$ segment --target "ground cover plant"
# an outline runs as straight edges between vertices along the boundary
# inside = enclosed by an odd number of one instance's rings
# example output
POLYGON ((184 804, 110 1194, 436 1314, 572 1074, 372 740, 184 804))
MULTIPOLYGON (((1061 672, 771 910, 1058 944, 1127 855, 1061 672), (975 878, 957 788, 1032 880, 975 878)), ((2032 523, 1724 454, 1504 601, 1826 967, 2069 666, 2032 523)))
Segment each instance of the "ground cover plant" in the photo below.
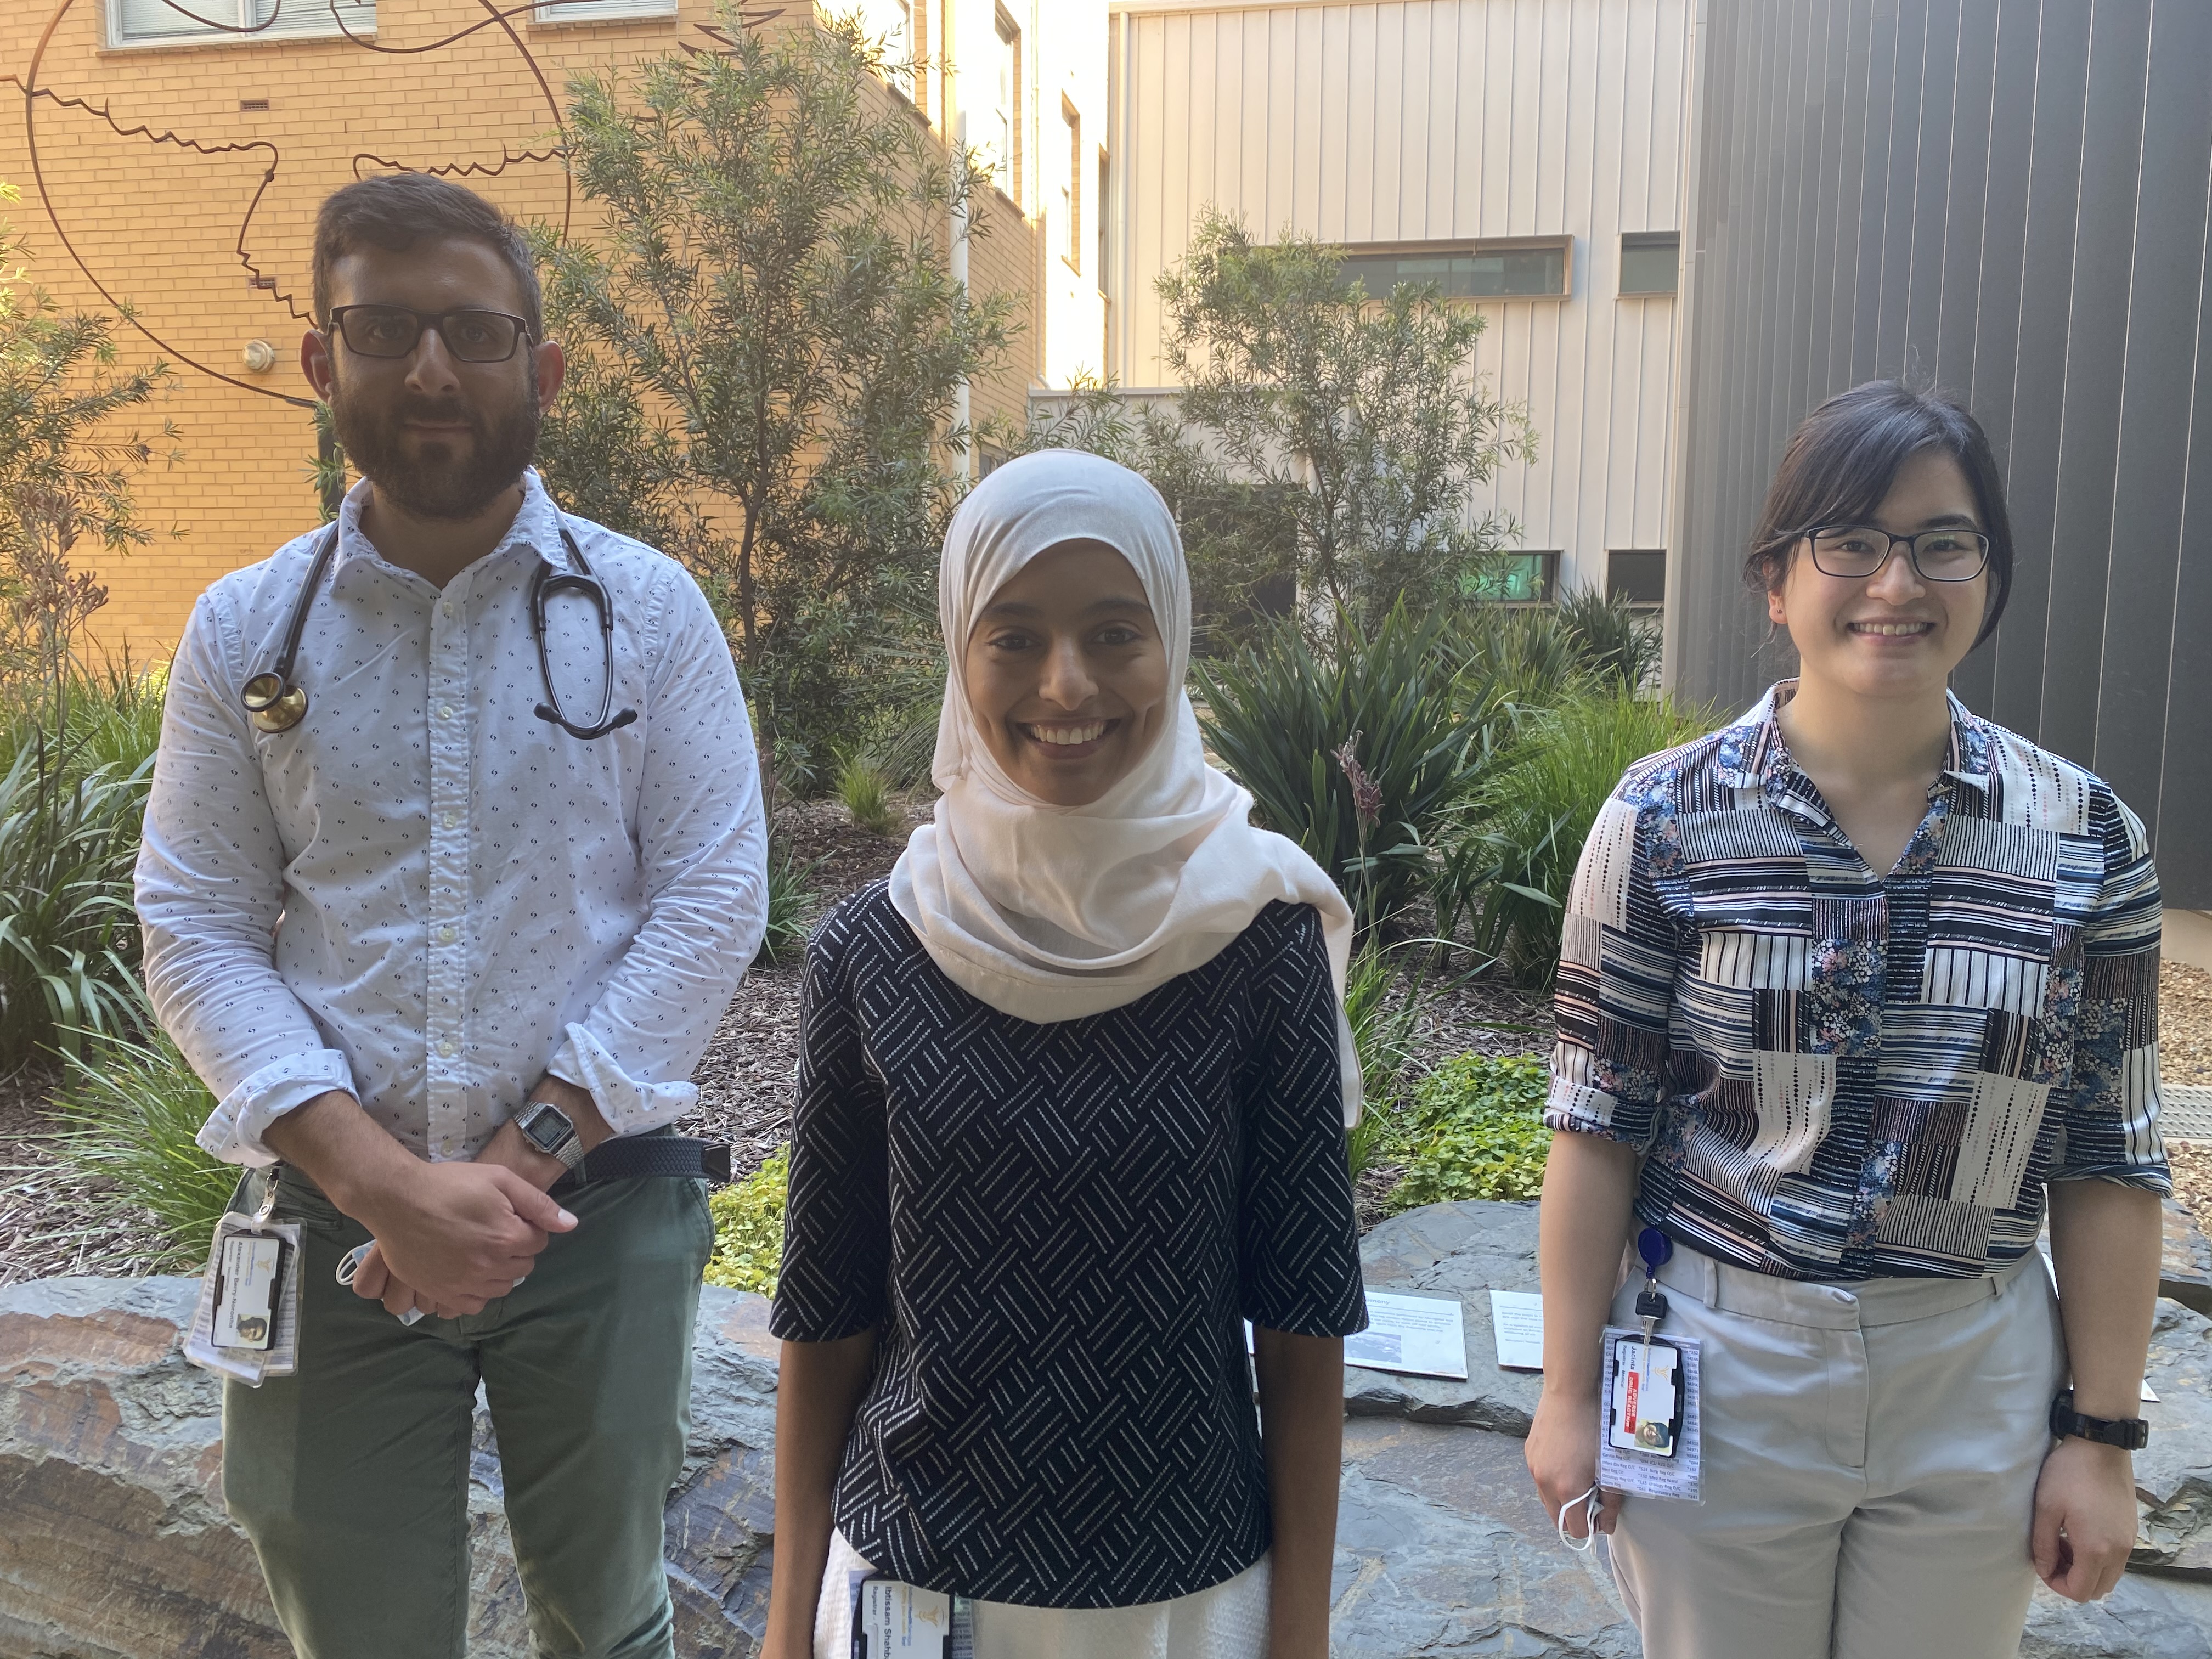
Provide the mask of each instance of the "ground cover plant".
POLYGON ((1550 1134, 1540 1121, 1548 1076, 1545 1061, 1535 1056, 1493 1056, 1468 1053, 1442 1063, 1419 1081, 1387 1131, 1389 1157, 1406 1171, 1384 1200, 1389 1214, 1436 1202, 1467 1200, 1526 1200, 1539 1196, 1550 1134))
POLYGON ((714 1249, 704 1274, 706 1283, 774 1296, 780 1268, 788 1179, 788 1147, 781 1147, 750 1174, 713 1194, 708 1204, 715 1231, 714 1249))

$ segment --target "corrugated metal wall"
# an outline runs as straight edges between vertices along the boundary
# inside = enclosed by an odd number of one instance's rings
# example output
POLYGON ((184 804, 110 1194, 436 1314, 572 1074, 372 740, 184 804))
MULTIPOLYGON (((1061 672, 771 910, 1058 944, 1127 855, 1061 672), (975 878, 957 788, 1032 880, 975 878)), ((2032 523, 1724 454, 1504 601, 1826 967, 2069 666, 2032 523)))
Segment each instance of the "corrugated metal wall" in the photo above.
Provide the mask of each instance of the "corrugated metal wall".
POLYGON ((2212 269, 2207 263, 2208 188, 2212 188, 2212 4, 2185 0, 1705 0, 1680 513, 1668 659, 1679 690, 1742 705, 1787 663, 1759 651, 1765 613, 1739 586, 1741 547, 1792 423, 1826 394, 1881 374, 1928 377, 1967 398, 2005 462, 2018 545, 2014 595, 1997 638, 1964 664, 1955 683, 1970 706, 2103 774, 2153 829, 2168 904, 2212 906, 2212 269))
POLYGON ((1114 374, 1132 387, 1160 385, 1160 316, 1152 279, 1182 256, 1200 209, 1216 204, 1267 237, 1289 226, 1335 242, 1378 242, 1568 234, 1574 238, 1571 299, 1482 303, 1490 320, 1478 362, 1496 392, 1528 404, 1542 437, 1540 459, 1498 478, 1490 502, 1522 520, 1527 548, 1563 550, 1563 580, 1602 585, 1606 550, 1666 545, 1677 314, 1674 300, 1617 298, 1620 233, 1680 229, 1686 127, 1689 0, 1409 0, 1408 3, 1199 9, 1182 0, 1136 0, 1113 15, 1114 374))

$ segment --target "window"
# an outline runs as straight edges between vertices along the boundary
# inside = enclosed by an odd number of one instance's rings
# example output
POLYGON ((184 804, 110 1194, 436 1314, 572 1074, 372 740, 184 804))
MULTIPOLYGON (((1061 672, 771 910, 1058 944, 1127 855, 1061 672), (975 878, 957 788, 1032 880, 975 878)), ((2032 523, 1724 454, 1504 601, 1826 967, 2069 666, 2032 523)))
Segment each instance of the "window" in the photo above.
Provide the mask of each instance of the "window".
POLYGON ((115 46, 234 43, 341 35, 342 28, 360 35, 374 33, 375 0, 107 0, 109 42, 115 46))
POLYGON ((1493 555, 1478 574, 1469 579, 1466 589, 1468 596, 1482 600, 1507 603, 1534 603, 1549 601, 1554 595, 1561 553, 1559 550, 1493 555))
POLYGON ((1108 293, 1108 248, 1109 157, 1103 145, 1097 152, 1097 190, 1093 200, 1092 213, 1097 224, 1095 274, 1097 289, 1102 297, 1108 293))
POLYGON ((1346 281, 1362 281, 1370 299, 1383 300, 1401 283, 1435 283, 1447 298, 1566 298, 1570 293, 1571 240, 1567 237, 1376 247, 1354 246, 1345 250, 1341 271, 1346 281))
POLYGON ((996 75, 995 101, 988 120, 987 136, 991 175, 999 189, 1018 203, 1021 198, 1018 144, 1020 128, 1020 34, 1013 22, 1001 11, 996 14, 996 75))
POLYGON ((1678 287, 1680 239, 1677 232, 1624 234, 1622 237, 1619 293, 1624 297, 1674 295, 1678 287))
POLYGON ((1066 229, 1065 258, 1071 268, 1080 273, 1081 213, 1080 185, 1083 170, 1080 115, 1066 96, 1062 97, 1062 116, 1069 143, 1067 180, 1062 191, 1062 207, 1066 229))
POLYGON ((533 13, 533 21, 538 24, 621 21, 670 17, 677 15, 677 0, 544 0, 533 13))
POLYGON ((1664 605, 1666 554, 1664 550, 1613 550, 1608 554, 1606 594, 1609 600, 1624 599, 1635 605, 1656 606, 1664 605))
POLYGON ((917 101, 917 78, 915 68, 914 20, 911 0, 892 0, 884 9, 884 70, 890 84, 908 100, 917 101))
POLYGON ((532 21, 538 24, 625 21, 674 17, 678 11, 678 0, 542 0, 532 15, 532 21))

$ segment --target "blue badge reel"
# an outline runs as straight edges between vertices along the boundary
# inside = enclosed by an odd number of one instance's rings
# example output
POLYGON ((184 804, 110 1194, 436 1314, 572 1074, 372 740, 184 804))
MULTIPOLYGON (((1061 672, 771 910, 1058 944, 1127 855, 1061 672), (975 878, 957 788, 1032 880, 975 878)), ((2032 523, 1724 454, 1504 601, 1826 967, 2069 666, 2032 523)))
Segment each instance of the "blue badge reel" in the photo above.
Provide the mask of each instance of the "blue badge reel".
POLYGON ((1646 1227, 1638 1235, 1638 1250, 1645 1267, 1645 1283, 1635 1303, 1640 1329, 1609 1326, 1603 1333, 1601 1431, 1599 1450, 1598 1482, 1603 1488, 1641 1496, 1701 1501, 1701 1437, 1699 1431, 1699 1342, 1694 1339, 1657 1336, 1656 1331, 1668 1315, 1667 1297, 1658 1289, 1657 1271, 1672 1255, 1671 1240, 1656 1228, 1646 1227))

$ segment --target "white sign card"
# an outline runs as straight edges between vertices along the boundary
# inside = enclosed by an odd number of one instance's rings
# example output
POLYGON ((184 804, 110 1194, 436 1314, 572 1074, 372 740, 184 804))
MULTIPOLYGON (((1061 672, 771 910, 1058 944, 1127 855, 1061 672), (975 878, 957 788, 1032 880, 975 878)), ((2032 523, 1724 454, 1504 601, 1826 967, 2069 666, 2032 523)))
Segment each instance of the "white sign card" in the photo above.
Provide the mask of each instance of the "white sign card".
POLYGON ((1490 1290, 1497 1362, 1501 1368, 1542 1370, 1543 1310, 1540 1292, 1490 1290))
POLYGON ((1456 1296, 1379 1291, 1370 1288, 1365 1292, 1370 1322, 1365 1329, 1345 1339, 1345 1361, 1349 1365, 1410 1375, 1465 1381, 1468 1376, 1462 1305, 1456 1296))

